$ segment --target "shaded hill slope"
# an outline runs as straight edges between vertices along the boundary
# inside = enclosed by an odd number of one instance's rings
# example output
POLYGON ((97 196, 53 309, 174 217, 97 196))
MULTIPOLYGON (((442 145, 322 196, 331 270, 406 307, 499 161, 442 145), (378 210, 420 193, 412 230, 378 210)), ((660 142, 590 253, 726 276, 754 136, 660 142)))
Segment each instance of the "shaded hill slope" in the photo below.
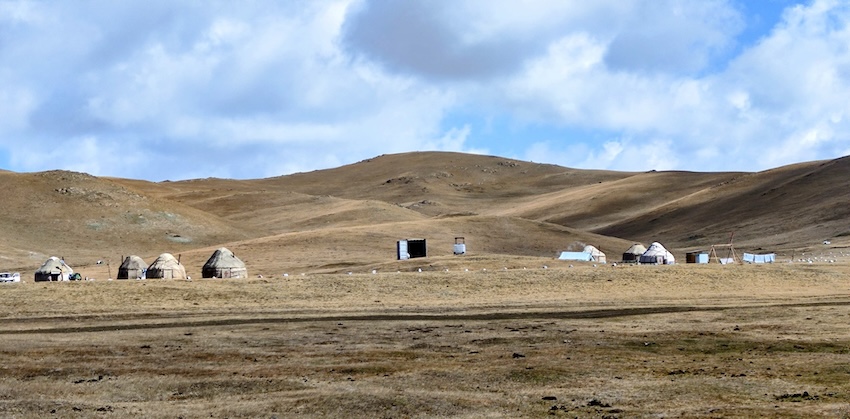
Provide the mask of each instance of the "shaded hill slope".
POLYGON ((845 157, 836 160, 802 163, 756 173, 739 175, 729 180, 682 197, 594 231, 601 234, 632 238, 647 241, 654 237, 665 237, 669 244, 678 248, 704 247, 711 244, 726 243, 731 232, 735 232, 736 241, 743 246, 793 249, 814 245, 825 239, 850 236, 850 197, 846 192, 850 186, 850 159, 845 157))
POLYGON ((687 195, 709 188, 740 175, 732 173, 656 172, 647 172, 609 181, 574 187, 518 200, 509 208, 493 212, 494 215, 509 215, 549 222, 581 229, 598 230, 610 225, 619 223, 626 219, 639 216, 687 195))

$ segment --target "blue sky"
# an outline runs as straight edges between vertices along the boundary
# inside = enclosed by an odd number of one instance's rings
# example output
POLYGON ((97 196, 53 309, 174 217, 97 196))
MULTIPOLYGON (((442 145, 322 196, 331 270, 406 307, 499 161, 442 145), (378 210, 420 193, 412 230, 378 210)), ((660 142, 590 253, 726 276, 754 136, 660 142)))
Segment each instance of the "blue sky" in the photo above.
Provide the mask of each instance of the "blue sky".
POLYGON ((757 171, 791 163, 850 155, 850 5, 843 1, 637 0, 568 1, 564 0, 467 0, 410 2, 387 0, 244 1, 0 1, 0 168, 21 172, 64 169, 99 175, 158 180, 210 177, 257 178, 339 166, 386 153, 433 150, 481 153, 587 169, 629 170, 757 171))

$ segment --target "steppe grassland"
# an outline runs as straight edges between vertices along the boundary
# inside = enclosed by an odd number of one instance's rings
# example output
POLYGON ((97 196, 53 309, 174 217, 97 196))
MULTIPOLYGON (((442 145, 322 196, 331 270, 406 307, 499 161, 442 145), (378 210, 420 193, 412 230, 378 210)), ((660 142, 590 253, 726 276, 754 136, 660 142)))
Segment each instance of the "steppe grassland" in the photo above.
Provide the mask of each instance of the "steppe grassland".
POLYGON ((311 275, 242 280, 146 281, 111 281, 9 284, 0 288, 2 317, 0 352, 4 358, 0 411, 7 416, 143 416, 148 417, 342 415, 359 417, 458 416, 649 416, 657 414, 695 416, 753 416, 846 415, 850 395, 850 325, 848 266, 843 264, 739 266, 575 266, 549 261, 549 268, 487 269, 341 275, 311 275))

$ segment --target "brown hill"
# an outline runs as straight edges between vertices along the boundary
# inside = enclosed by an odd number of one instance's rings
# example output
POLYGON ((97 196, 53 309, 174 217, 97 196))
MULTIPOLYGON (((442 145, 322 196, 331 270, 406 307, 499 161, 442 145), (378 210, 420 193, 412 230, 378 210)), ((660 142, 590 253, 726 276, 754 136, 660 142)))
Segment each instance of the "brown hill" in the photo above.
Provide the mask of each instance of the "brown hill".
POLYGON ((627 172, 580 170, 495 157, 441 152, 421 152, 382 156, 333 169, 256 180, 203 179, 157 183, 127 179, 103 178, 63 171, 24 174, 0 171, 0 181, 5 187, 4 211, 0 217, 0 270, 32 271, 49 255, 65 256, 72 265, 90 265, 103 258, 117 264, 122 255, 137 254, 149 261, 162 252, 181 254, 191 276, 217 246, 226 245, 246 261, 252 274, 274 274, 284 272, 332 272, 405 269, 415 266, 457 268, 462 265, 513 264, 544 263, 574 243, 594 244, 615 259, 633 241, 660 241, 676 252, 726 242, 731 231, 743 248, 776 250, 812 247, 831 237, 835 246, 849 245, 848 200, 843 193, 850 181, 850 159, 798 164, 757 173, 627 172), (394 261, 396 239, 422 236, 429 240, 429 259, 402 263, 394 261), (451 245, 455 236, 466 236, 470 252, 467 258, 451 258, 451 245))
POLYGON ((116 253, 152 254, 167 251, 176 253, 197 247, 247 238, 249 234, 213 215, 185 205, 139 194, 112 180, 66 171, 50 171, 40 173, 24 174, 0 172, 0 182, 4 187, 3 214, 0 218, 0 234, 3 238, 2 257, 8 261, 2 269, 26 269, 39 264, 51 255, 63 256, 78 263, 90 263, 116 253))
POLYGON ((850 233, 850 207, 846 193, 850 184, 850 160, 846 157, 835 160, 803 163, 751 174, 739 174, 723 182, 687 195, 637 215, 595 230, 601 234, 647 240, 651 237, 665 236, 668 242, 679 248, 695 248, 714 243, 725 243, 732 232, 740 245, 752 248, 787 249, 804 249, 828 239, 845 244, 850 233))

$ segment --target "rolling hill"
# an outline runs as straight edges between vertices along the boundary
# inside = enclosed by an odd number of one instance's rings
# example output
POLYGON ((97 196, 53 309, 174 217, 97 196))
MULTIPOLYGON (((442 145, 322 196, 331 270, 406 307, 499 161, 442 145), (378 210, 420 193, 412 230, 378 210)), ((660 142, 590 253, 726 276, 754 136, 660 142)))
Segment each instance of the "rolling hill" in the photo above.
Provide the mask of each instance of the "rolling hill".
POLYGON ((850 182, 850 158, 801 163, 756 173, 632 172, 581 170, 498 157, 441 152, 418 152, 380 156, 337 168, 263 179, 241 180, 209 178, 157 183, 131 179, 103 178, 66 171, 19 173, 0 171, 0 181, 4 186, 4 210, 0 216, 0 270, 34 271, 49 255, 64 256, 72 265, 89 266, 104 258, 116 266, 123 255, 137 254, 149 261, 164 251, 180 255, 193 276, 215 247, 228 246, 247 262, 253 275, 285 272, 343 272, 347 270, 406 269, 415 264, 394 261, 396 240, 405 237, 428 237, 430 256, 414 266, 453 268, 477 260, 515 266, 531 263, 528 258, 553 259, 557 252, 587 242, 603 249, 614 259, 634 241, 660 241, 677 253, 727 242, 732 231, 739 246, 750 249, 783 250, 811 248, 830 238, 833 247, 850 245, 850 201, 844 192, 850 182), (467 238, 468 258, 451 258, 451 246, 456 235, 467 238))

